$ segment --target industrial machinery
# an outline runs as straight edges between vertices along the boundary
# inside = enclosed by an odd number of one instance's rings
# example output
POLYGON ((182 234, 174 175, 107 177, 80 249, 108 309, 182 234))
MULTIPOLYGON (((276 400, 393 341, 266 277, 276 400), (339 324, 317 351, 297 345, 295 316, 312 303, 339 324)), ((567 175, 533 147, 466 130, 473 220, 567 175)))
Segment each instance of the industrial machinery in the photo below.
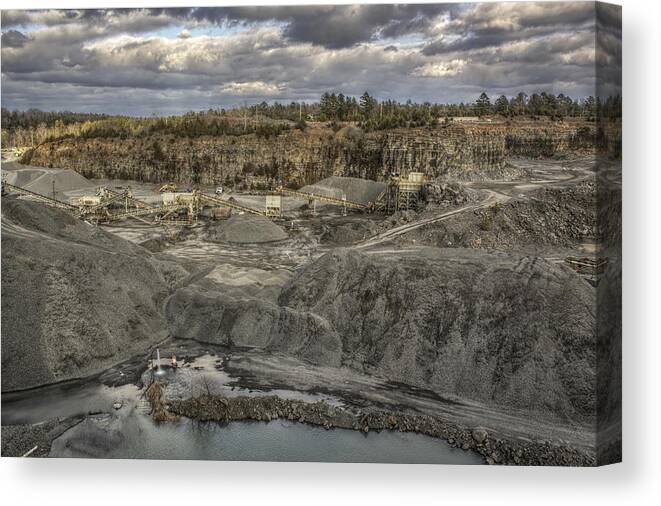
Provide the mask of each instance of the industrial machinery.
POLYGON ((421 172, 410 172, 407 177, 393 176, 389 180, 387 188, 385 192, 384 207, 387 213, 391 213, 402 210, 418 209, 422 200, 425 181, 425 175, 421 172))
POLYGON ((339 198, 323 195, 299 191, 279 186, 275 191, 282 195, 288 195, 302 199, 307 200, 315 213, 316 209, 316 201, 344 207, 343 208, 343 212, 346 216, 347 209, 355 209, 367 212, 372 212, 375 208, 375 204, 373 203, 364 204, 350 201, 345 198, 339 198))
POLYGON ((177 187, 175 183, 171 182, 170 182, 163 185, 158 189, 159 193, 170 192, 175 192, 177 187))

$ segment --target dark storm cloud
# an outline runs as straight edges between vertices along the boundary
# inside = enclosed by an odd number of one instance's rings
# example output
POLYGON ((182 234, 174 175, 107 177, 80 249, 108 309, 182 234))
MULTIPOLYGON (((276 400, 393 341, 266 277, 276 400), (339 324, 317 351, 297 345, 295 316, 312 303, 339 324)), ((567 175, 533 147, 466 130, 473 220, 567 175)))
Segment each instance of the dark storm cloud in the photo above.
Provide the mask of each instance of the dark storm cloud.
POLYGON ((1 43, 3 47, 19 48, 24 46, 26 42, 30 39, 25 35, 19 31, 15 30, 9 30, 1 34, 1 43))
POLYGON ((369 41, 380 35, 386 37, 396 37, 413 33, 424 33, 428 28, 430 19, 442 13, 456 11, 456 4, 424 4, 420 5, 364 5, 290 6, 173 8, 153 9, 98 9, 47 11, 4 11, 2 19, 4 27, 25 26, 36 23, 52 26, 80 23, 97 24, 123 18, 130 18, 132 13, 141 12, 146 15, 141 17, 143 24, 135 20, 131 29, 135 32, 152 30, 153 26, 149 22, 149 17, 160 17, 168 20, 169 24, 185 23, 190 21, 220 25, 252 24, 271 21, 285 23, 285 35, 293 41, 317 44, 330 48, 342 48, 369 41))
MULTIPOLYGON (((266 100, 315 100, 327 89, 357 96, 366 90, 382 99, 430 101, 471 101, 485 90, 492 94, 547 91, 579 97, 595 93, 595 8, 593 3, 521 3, 481 4, 296 6, 156 9, 2 11, 2 100, 5 107, 89 110, 146 114, 155 109, 169 113, 266 100)), ((606 10, 598 15, 600 30, 596 59, 605 67, 612 82, 620 67, 621 43, 616 11, 606 10)))
POLYGON ((559 32, 573 32, 593 26, 595 18, 595 8, 593 3, 585 2, 571 2, 537 3, 533 2, 519 3, 504 3, 476 4, 450 23, 449 29, 455 37, 450 42, 440 38, 425 45, 423 52, 428 56, 477 49, 498 47, 508 42, 542 37, 559 32))
POLYGON ((345 48, 363 42, 372 40, 379 35, 386 37, 394 37, 414 33, 422 33, 427 29, 431 18, 457 8, 452 5, 440 4, 422 5, 355 5, 311 6, 252 7, 203 8, 190 10, 190 18, 219 24, 253 23, 263 21, 278 21, 286 24, 285 35, 293 41, 314 43, 329 48, 345 48))

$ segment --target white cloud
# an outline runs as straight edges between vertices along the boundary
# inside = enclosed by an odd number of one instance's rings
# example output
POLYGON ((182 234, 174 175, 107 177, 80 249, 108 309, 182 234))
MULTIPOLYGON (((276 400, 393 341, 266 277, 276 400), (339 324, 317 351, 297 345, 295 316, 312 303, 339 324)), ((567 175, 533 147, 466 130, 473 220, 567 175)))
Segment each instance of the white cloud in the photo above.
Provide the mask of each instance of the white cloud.
POLYGON ((455 59, 447 62, 431 62, 416 68, 412 74, 421 77, 442 77, 455 76, 462 72, 462 70, 468 62, 468 60, 459 59, 455 59))
POLYGON ((278 85, 261 81, 253 81, 251 82, 232 82, 225 84, 222 88, 222 92, 235 95, 259 95, 270 96, 280 94, 282 91, 282 87, 278 85))

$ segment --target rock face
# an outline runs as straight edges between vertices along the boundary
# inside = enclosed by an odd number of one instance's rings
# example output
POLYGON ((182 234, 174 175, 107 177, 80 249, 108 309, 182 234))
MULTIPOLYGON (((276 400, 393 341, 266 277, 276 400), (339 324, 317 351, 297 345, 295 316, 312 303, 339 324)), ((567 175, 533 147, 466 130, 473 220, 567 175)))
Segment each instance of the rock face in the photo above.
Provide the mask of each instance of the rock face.
POLYGON ((338 357, 344 365, 405 383, 434 389, 468 399, 526 410, 552 417, 587 420, 595 415, 595 296, 592 288, 567 268, 536 258, 458 249, 454 250, 421 249, 412 254, 363 254, 347 250, 329 253, 310 265, 293 278, 280 295, 279 304, 298 311, 312 312, 329 322, 341 340, 338 357))
POLYGON ((558 123, 540 122, 508 125, 503 124, 455 125, 433 129, 400 129, 347 135, 344 128, 336 133, 325 127, 310 128, 304 132, 291 130, 274 137, 264 138, 255 135, 204 137, 190 139, 178 137, 67 139, 42 144, 29 154, 24 162, 42 166, 73 169, 89 178, 114 178, 154 182, 173 181, 188 185, 192 169, 198 173, 200 184, 221 184, 244 172, 261 172, 270 174, 279 181, 299 187, 333 175, 382 180, 391 172, 423 171, 430 177, 445 176, 462 179, 500 178, 505 167, 506 157, 512 155, 543 157, 595 150, 595 125, 587 123, 558 123))
POLYGON ((111 365, 127 358, 166 337, 167 329, 161 307, 173 287, 174 282, 186 273, 156 260, 146 250, 83 222, 61 211, 37 203, 2 197, 2 391, 8 391, 28 388, 100 372, 111 365))

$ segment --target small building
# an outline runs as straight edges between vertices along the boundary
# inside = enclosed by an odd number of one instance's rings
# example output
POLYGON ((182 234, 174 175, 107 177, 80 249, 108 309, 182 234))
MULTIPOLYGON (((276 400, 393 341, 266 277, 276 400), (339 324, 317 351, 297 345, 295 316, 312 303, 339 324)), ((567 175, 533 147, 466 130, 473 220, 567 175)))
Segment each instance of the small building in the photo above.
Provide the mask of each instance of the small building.
POLYGON ((282 213, 281 212, 281 203, 282 197, 279 195, 266 195, 266 202, 265 215, 268 217, 281 217, 282 213))

